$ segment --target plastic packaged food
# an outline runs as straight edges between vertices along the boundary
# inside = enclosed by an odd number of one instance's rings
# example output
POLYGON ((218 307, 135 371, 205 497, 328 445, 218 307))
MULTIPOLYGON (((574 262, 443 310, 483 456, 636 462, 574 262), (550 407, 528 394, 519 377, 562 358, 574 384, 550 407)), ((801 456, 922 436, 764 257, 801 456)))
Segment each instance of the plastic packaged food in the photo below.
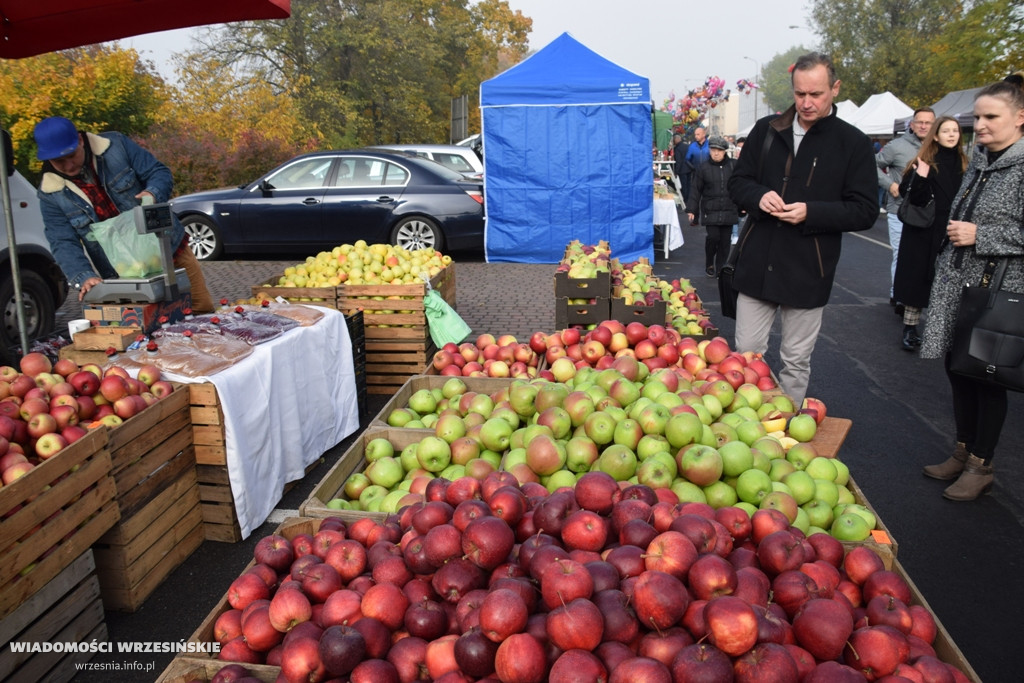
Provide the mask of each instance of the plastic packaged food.
POLYGON ((243 304, 238 307, 251 312, 259 311, 272 313, 295 321, 301 326, 309 327, 323 318, 324 314, 317 306, 306 306, 301 304, 272 302, 268 300, 264 300, 262 305, 258 306, 243 304))
POLYGON ((239 305, 233 311, 229 317, 236 320, 240 319, 245 320, 277 329, 279 329, 283 332, 298 326, 298 322, 288 317, 282 316, 268 310, 250 310, 243 306, 239 305))
POLYGON ((233 312, 228 314, 211 314, 196 316, 192 322, 197 323, 206 323, 215 325, 222 331, 223 335, 237 338, 251 345, 263 343, 279 336, 283 331, 240 318, 234 316, 233 312))

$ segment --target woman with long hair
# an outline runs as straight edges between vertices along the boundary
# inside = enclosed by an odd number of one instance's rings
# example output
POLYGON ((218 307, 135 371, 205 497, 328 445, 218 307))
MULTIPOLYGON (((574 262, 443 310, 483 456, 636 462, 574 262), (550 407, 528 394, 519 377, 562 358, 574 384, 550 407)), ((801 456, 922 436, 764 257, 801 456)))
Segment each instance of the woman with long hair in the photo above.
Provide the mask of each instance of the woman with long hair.
POLYGON ((931 304, 921 351, 922 358, 943 358, 951 386, 957 443, 952 455, 940 464, 924 467, 924 475, 941 480, 956 480, 942 495, 956 501, 973 500, 990 489, 993 482, 993 456, 1008 409, 1007 393, 1004 388, 950 372, 950 351, 964 285, 979 286, 990 260, 1007 259, 1001 290, 1024 294, 1024 80, 1019 73, 979 90, 974 105, 975 135, 979 146, 974 152, 954 202, 946 232, 949 241, 939 255, 930 299, 931 304))
POLYGON ((968 160, 963 150, 961 128, 956 118, 943 116, 936 120, 923 140, 918 156, 906 167, 900 187, 901 196, 912 205, 923 207, 934 202, 934 220, 927 226, 904 225, 894 281, 894 298, 904 304, 902 348, 913 353, 921 343, 917 328, 923 308, 927 307, 935 269, 935 260, 946 238, 946 229, 953 200, 960 186, 968 160))

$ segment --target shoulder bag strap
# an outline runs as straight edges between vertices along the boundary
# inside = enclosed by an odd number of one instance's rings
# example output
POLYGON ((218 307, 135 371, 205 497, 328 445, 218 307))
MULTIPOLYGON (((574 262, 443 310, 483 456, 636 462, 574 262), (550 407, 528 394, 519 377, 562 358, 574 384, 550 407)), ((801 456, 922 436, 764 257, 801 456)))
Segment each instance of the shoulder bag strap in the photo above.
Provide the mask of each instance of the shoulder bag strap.
MULTIPOLYGON (((752 212, 742 224, 738 237, 736 247, 732 249, 728 258, 726 264, 734 269, 738 260, 740 251, 745 240, 753 225, 753 215, 752 212)), ((758 169, 757 178, 760 182, 765 158, 769 152, 774 137, 776 133, 772 126, 768 125, 760 156, 758 160, 758 169)))

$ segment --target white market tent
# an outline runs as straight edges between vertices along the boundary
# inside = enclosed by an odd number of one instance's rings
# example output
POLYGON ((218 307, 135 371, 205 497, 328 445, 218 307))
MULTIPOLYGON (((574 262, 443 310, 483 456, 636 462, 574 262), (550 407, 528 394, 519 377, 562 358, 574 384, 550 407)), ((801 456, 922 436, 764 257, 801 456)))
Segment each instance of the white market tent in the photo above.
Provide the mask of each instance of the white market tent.
POLYGON ((896 119, 913 115, 913 109, 904 103, 891 92, 887 91, 870 96, 857 111, 855 117, 848 121, 870 137, 891 137, 893 133, 893 123, 896 119))
MULTIPOLYGON (((974 99, 984 85, 969 89, 949 92, 937 102, 931 105, 936 116, 950 116, 956 118, 964 130, 973 130, 973 115, 974 99)), ((896 119, 894 123, 894 132, 904 132, 911 117, 907 116, 896 119)))
POLYGON ((860 107, 851 100, 848 99, 843 101, 835 103, 837 110, 837 116, 847 122, 852 122, 857 117, 860 107))

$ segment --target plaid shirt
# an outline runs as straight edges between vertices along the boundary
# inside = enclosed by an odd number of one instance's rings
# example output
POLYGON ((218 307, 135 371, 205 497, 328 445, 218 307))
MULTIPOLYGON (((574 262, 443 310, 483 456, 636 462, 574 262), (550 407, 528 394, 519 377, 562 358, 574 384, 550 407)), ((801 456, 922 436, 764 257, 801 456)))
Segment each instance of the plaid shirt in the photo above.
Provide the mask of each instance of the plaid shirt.
POLYGON ((104 188, 97 181, 96 175, 90 167, 91 158, 80 175, 70 179, 86 194, 92 204, 98 220, 102 221, 118 216, 120 212, 104 188))

